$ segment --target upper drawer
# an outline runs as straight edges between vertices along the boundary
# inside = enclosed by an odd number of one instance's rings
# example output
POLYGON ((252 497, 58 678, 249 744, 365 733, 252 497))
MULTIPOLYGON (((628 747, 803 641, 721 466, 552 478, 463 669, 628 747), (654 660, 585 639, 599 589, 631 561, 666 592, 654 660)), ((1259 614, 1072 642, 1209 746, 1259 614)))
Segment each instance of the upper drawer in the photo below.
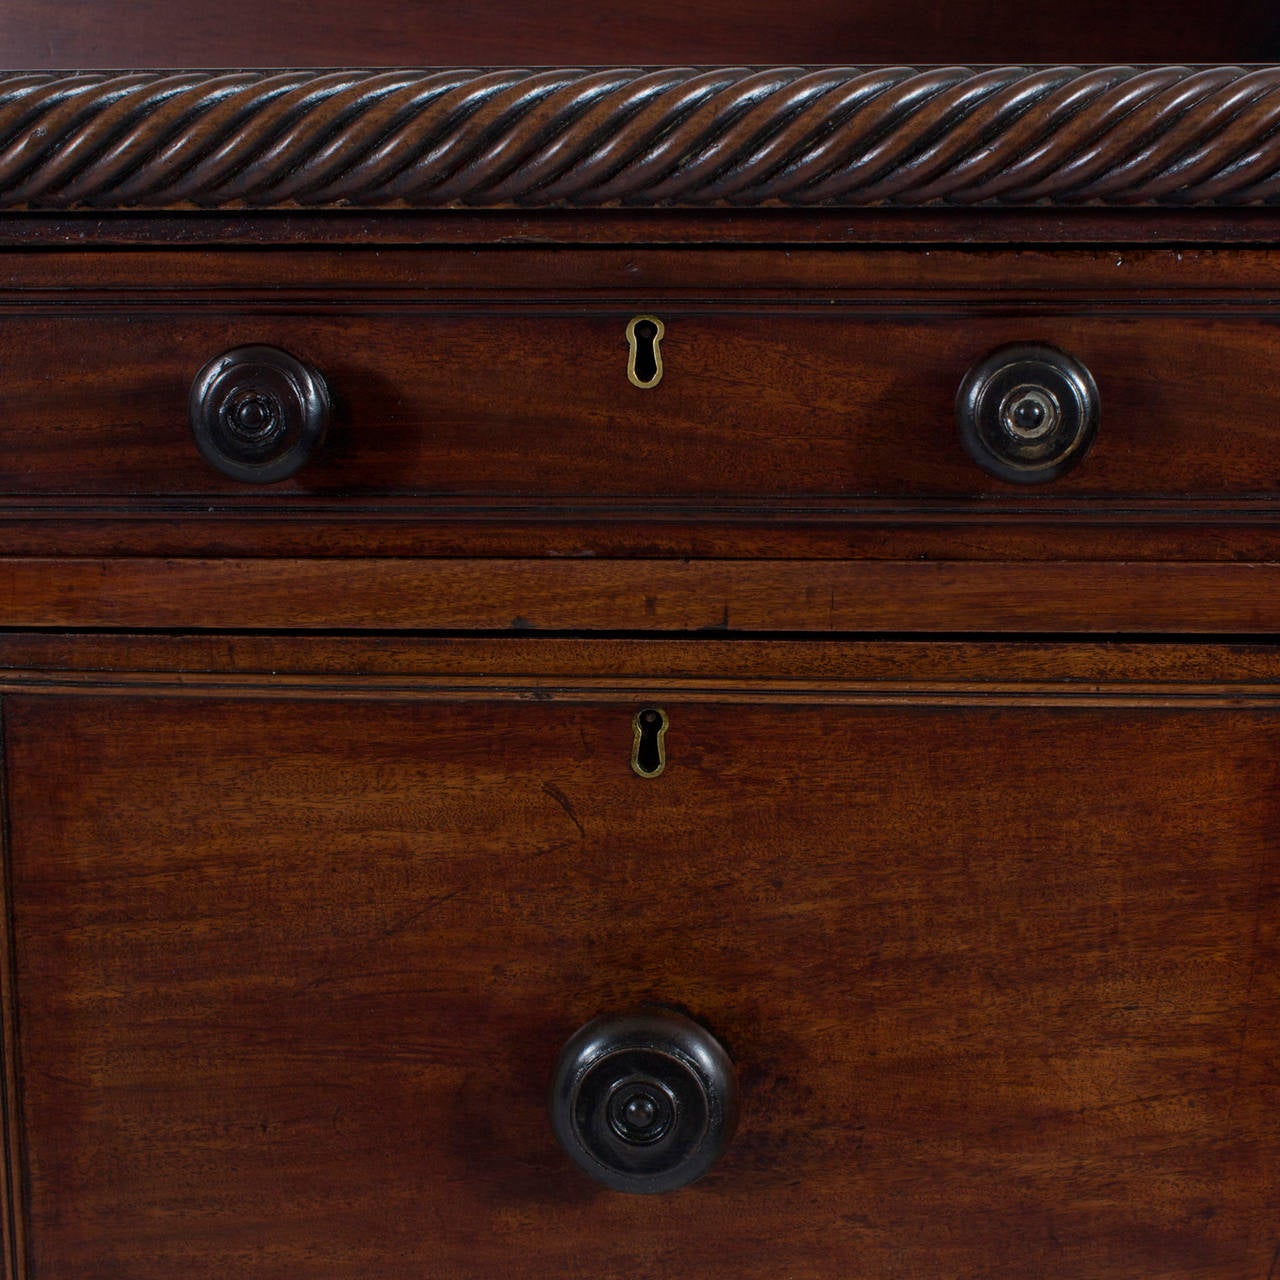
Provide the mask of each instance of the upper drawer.
MULTIPOLYGON (((553 247, 211 248, 8 252, 0 261, 0 554, 177 556, 612 557, 766 560, 1273 562, 1280 559, 1276 504, 1280 254, 1264 250, 994 250, 578 244, 553 247), (1016 343, 1053 348, 1089 371, 1101 406, 1091 446, 1071 468, 1040 483, 1015 483, 986 471, 965 449, 957 422, 957 391, 976 364, 1016 343), (325 440, 295 475, 267 485, 232 479, 202 457, 189 419, 192 385, 209 362, 246 345, 278 348, 314 369, 329 389, 325 440), (660 381, 638 342, 633 372, 627 326, 644 315, 662 322, 660 381)), ((648 625, 648 615, 629 608, 615 625, 648 625)))
MULTIPOLYGON (((376 313, 319 307, 303 315, 195 309, 156 313, 10 316, 0 328, 0 483, 7 496, 240 494, 275 502, 304 496, 522 499, 765 500, 782 506, 811 499, 1101 497, 1167 498, 1272 495, 1279 477, 1280 329, 1271 318, 1169 315, 943 312, 926 304, 888 314, 801 298, 787 308, 724 295, 698 305, 642 299, 633 308, 471 304, 376 313), (956 394, 969 368, 993 351, 1018 342, 1046 345, 1076 358, 1096 379, 1101 412, 1094 444, 1070 471, 1032 487, 990 476, 964 451, 956 421, 956 394), (260 343, 292 354, 321 374, 333 398, 327 437, 296 476, 268 487, 246 484, 217 471, 197 451, 188 417, 189 389, 203 365, 230 350, 260 343), (629 381, 628 323, 640 312, 662 320, 661 379, 647 389, 629 381)), ((274 395, 259 371, 229 373, 220 396, 274 395)), ((637 339, 640 373, 654 381, 653 343, 637 339)))
MULTIPOLYGON (((487 250, 13 254, 0 267, 0 500, 77 494, 132 499, 224 496, 268 502, 389 497, 435 500, 750 502, 779 513, 796 504, 954 501, 1145 500, 1271 497, 1280 471, 1276 316, 1277 256, 1263 252, 976 252, 803 249, 579 249, 487 250), (975 363, 1011 344, 1040 344, 1074 357, 1095 379, 1101 408, 1096 439, 1068 472, 1039 485, 1012 484, 980 468, 960 444, 956 394, 975 363), (226 477, 197 452, 189 419, 190 388, 202 368, 227 351, 256 344, 279 348, 315 369, 332 393, 327 439, 293 478, 261 487, 226 477), (660 380, 645 330, 630 344, 627 326, 642 315, 662 322, 660 380)), ((255 374, 222 387, 253 397, 255 374)))

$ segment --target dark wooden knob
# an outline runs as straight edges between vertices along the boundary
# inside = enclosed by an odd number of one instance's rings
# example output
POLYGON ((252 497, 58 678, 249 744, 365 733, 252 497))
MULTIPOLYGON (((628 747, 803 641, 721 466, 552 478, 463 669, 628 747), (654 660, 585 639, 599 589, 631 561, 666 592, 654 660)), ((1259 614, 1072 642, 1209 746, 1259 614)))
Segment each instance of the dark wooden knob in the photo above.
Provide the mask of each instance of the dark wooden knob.
POLYGON ((988 473, 1015 483, 1038 483, 1053 480, 1079 463, 1092 443, 1098 425, 1100 406, 1098 389, 1088 369, 1072 357, 1050 346, 1019 344, 999 348, 974 365, 965 376, 957 393, 956 412, 961 440, 972 459, 988 473))
POLYGON ((272 483, 288 478, 298 471, 321 446, 329 423, 331 402, 327 385, 319 372, 286 352, 269 346, 247 346, 234 349, 208 362, 193 381, 190 397, 190 421, 197 445, 208 463, 237 481, 260 484, 272 483))
POLYGON ((685 1016, 662 1009, 596 1018, 571 1037, 560 1055, 550 1094, 551 1121, 557 1137, 573 1160, 596 1180, 613 1189, 637 1194, 676 1190, 703 1176, 723 1153, 733 1133, 737 1115, 737 1083, 733 1065, 723 1047, 709 1032, 685 1016))

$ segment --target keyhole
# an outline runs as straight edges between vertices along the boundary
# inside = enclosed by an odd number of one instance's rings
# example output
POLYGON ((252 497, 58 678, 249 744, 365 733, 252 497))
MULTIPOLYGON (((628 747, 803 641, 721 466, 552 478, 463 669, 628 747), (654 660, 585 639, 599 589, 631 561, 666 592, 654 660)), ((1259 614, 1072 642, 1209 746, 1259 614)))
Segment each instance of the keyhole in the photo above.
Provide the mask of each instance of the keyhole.
POLYGON ((654 778, 663 772, 666 763, 665 738, 669 723, 666 713, 658 708, 645 708, 637 712, 633 720, 634 737, 631 764, 633 771, 642 778, 654 778))
POLYGON ((660 345, 665 332, 665 327, 662 321, 653 316, 634 317, 627 325, 626 334, 629 349, 627 376, 632 385, 642 389, 653 389, 662 380, 663 368, 660 345))

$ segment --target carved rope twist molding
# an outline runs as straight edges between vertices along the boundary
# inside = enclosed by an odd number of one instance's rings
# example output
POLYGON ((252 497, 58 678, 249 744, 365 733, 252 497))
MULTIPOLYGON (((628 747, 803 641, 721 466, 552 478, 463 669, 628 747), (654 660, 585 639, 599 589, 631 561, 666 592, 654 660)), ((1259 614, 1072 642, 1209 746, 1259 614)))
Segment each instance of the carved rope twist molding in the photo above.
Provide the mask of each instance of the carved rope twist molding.
POLYGON ((1280 67, 1064 67, 1036 68, 672 68, 10 74, 0 77, 0 209, 590 207, 1033 205, 1037 204, 1210 205, 1280 203, 1280 67))

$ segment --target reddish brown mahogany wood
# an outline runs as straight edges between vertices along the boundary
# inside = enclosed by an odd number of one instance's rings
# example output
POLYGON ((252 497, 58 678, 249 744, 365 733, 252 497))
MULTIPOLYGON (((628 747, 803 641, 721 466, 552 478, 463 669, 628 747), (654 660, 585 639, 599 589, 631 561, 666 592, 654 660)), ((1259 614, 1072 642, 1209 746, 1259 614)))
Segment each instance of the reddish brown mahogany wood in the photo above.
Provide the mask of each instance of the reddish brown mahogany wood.
MULTIPOLYGON (((183 224, 176 218, 153 219, 150 245, 115 249, 87 247, 9 253, 0 259, 0 305, 26 313, 95 311, 178 314, 210 308, 294 315, 348 309, 423 311, 435 304, 625 303, 634 298, 704 305, 731 296, 735 303, 791 304, 808 299, 862 304, 892 313, 925 305, 956 311, 1059 309, 1087 314, 1100 310, 1134 314, 1200 307, 1269 316, 1280 281, 1280 260, 1268 246, 1152 248, 1117 244, 1068 247, 931 246, 922 251, 901 246, 805 245, 808 220, 792 220, 789 235, 772 235, 764 244, 698 243, 676 246, 648 241, 644 216, 626 215, 624 243, 527 245, 485 235, 488 218, 477 212, 468 223, 477 242, 467 245, 367 247, 358 242, 357 228, 347 224, 352 241, 338 246, 174 246, 164 238, 183 224)), ((1271 240, 1280 239, 1280 215, 1270 214, 1271 240)), ((591 225, 592 218, 578 214, 574 225, 591 225)))
POLYGON ((1277 329, 1271 319, 1149 316, 957 313, 923 302, 891 316, 797 296, 787 309, 709 299, 698 311, 649 298, 591 313, 463 307, 409 315, 208 313, 10 318, 0 329, 0 360, 10 372, 0 387, 0 487, 11 500, 55 494, 152 497, 233 496, 271 506, 298 497, 364 502, 381 496, 471 500, 477 505, 520 499, 645 501, 765 499, 776 514, 813 499, 994 498, 1028 504, 1031 492, 985 474, 959 445, 954 398, 968 367, 995 349, 1027 338, 1068 351, 1091 369, 1103 394, 1103 422, 1093 448, 1074 471, 1034 490, 1035 497, 1228 498, 1272 493, 1280 466, 1280 438, 1271 426, 1280 377, 1269 358, 1277 329), (224 477, 197 452, 187 420, 188 388, 203 365, 229 349, 261 344, 284 349, 321 372, 338 403, 326 444, 297 475, 267 490, 224 477), (625 327, 640 308, 660 314, 665 326, 663 380, 649 393, 627 383, 625 327))
POLYGON ((1280 564, 1262 563, 815 561, 714 561, 549 559, 281 559, 157 560, 132 557, 116 559, 7 559, 0 562, 0 624, 8 627, 424 630, 707 632, 1113 632, 1268 633, 1280 630, 1280 564))
POLYGON ((182 555, 203 558, 273 555, 289 558, 325 557, 611 557, 633 553, 641 536, 646 557, 715 559, 772 558, 808 559, 1051 560, 1067 552, 1076 560, 1114 560, 1118 550, 1130 561, 1268 562, 1280 556, 1280 532, 1266 503, 1116 509, 1107 505, 993 512, 967 507, 923 516, 890 506, 849 512, 838 507, 784 520, 737 506, 727 511, 639 510, 622 505, 575 511, 502 507, 459 516, 414 505, 377 511, 308 510, 302 503, 287 512, 264 513, 235 506, 131 505, 127 516, 109 505, 52 503, 12 504, 0 522, 0 548, 6 556, 182 555))
POLYGON ((761 697, 795 688, 913 694, 935 699, 947 692, 1019 692, 1031 698, 1051 691, 1062 697, 1168 695, 1270 696, 1280 685, 1280 651, 1273 642, 1219 643, 1109 641, 839 640, 716 638, 501 637, 460 634, 441 636, 380 634, 283 636, 246 633, 194 634, 35 632, 0 630, 0 668, 5 686, 19 690, 55 683, 128 691, 143 681, 167 684, 168 691, 288 685, 295 692, 305 681, 350 690, 482 687, 494 697, 509 677, 511 689, 536 698, 536 688, 605 688, 609 682, 643 682, 648 688, 750 687, 761 697))
MULTIPOLYGON (((14 987, 14 944, 10 871, 8 816, 8 772, 0 738, 0 853, 3 857, 3 867, 0 871, 0 1087, 0 1265, 0 1273, 8 1280, 26 1280, 29 1274, 26 1240, 25 1200, 22 1191, 25 1175, 16 1017, 17 999, 14 987)), ((0 709, 0 734, 4 726, 0 709)))
POLYGON ((251 75, 0 77, 0 706, 4 710, 0 1234, 4 1280, 363 1280, 367 1277, 795 1280, 1264 1280, 1280 1266, 1280 871, 1276 855, 1280 600, 1276 212, 1256 204, 1280 191, 1276 68, 1028 69, 1036 61, 1245 63, 1280 56, 1280 23, 1266 5, 1004 1, 597 8, 497 0, 413 7, 259 4, 41 7, 20 0, 0 15, 6 57, 32 65, 457 63, 475 98, 438 115, 408 110, 422 76, 300 75, 274 116, 251 75), (653 1201, 608 1195, 575 1173, 548 1132, 544 1088, 561 1042, 587 1018, 649 1000, 681 1006, 723 1038, 742 1073, 744 1123, 722 1166, 686 1193, 653 1201), (951 398, 972 361, 1006 342, 1052 342, 1087 362, 1102 389, 1102 433, 1078 472, 1030 493, 985 477, 958 446, 951 398), (320 366, 337 399, 329 450, 291 481, 264 491, 233 484, 200 463, 185 419, 189 381, 211 355, 268 342, 320 366), (625 323, 641 312, 664 320, 664 380, 651 392, 627 384, 625 323), (650 781, 631 772, 632 716, 655 704, 670 715, 667 770, 650 781), (475 67, 542 63, 716 64, 715 70, 486 77, 475 67), (1024 208, 780 208, 826 198, 842 202, 1023 201, 1024 208), (951 69, 883 72, 883 96, 836 110, 876 59, 951 69), (694 117, 671 105, 694 82, 713 85, 720 106, 694 117), (724 63, 834 61, 841 71, 725 71, 724 63))
POLYGON ((1273 849, 1275 711, 1148 708, 758 706, 748 686, 709 706, 670 701, 669 768, 654 782, 630 773, 630 707, 601 704, 245 702, 11 697, 6 719, 31 1275, 356 1277, 375 1273, 492 1277, 518 1257, 522 1275, 794 1277, 960 1275, 1255 1280, 1273 1256, 1280 894, 1273 849), (592 1188, 553 1145, 543 1109, 546 1078, 562 1038, 594 1013, 657 998, 689 1009, 727 1042, 742 1074, 744 1118, 734 1147, 703 1184, 670 1199, 627 1199, 592 1188))
POLYGON ((1068 19, 1052 0, 971 0, 961 7, 944 0, 796 0, 784 6, 773 0, 742 0, 681 6, 650 0, 610 8, 595 0, 564 0, 552 10, 528 0, 441 0, 428 6, 410 6, 390 0, 367 0, 357 19, 341 0, 226 0, 215 9, 190 0, 143 8, 123 0, 51 8, 34 0, 13 0, 0 14, 0 44, 8 67, 310 66, 696 64, 863 61, 868 62, 1259 62, 1280 55, 1275 14, 1265 5, 1244 1, 1184 0, 1174 8, 1153 0, 1129 0, 1120 7, 1101 0, 1077 0, 1068 19))
POLYGON ((1086 206, 1045 208, 788 210, 775 208, 698 210, 486 211, 241 212, 161 214, 120 212, 109 217, 76 211, 34 218, 24 213, 0 213, 0 247, 149 246, 161 239, 170 246, 195 246, 477 244, 598 246, 634 243, 638 236, 653 245, 814 243, 831 244, 1048 244, 1194 246, 1267 244, 1276 240, 1276 218, 1270 208, 1197 207, 1189 210, 1086 206))
POLYGON ((642 552, 646 558, 841 560, 1051 561, 1067 555, 1074 561, 1167 561, 1265 563, 1280 559, 1280 530, 1268 499, 1240 503, 1058 504, 1039 500, 997 511, 978 503, 919 510, 897 504, 827 504, 783 518, 746 503, 721 508, 593 504, 580 508, 532 503, 454 510, 447 504, 379 502, 375 512, 340 500, 318 510, 306 503, 280 504, 266 511, 233 503, 110 503, 53 501, 0 504, 0 552, 16 557, 83 556, 283 557, 289 559, 351 557, 613 558, 642 552))
POLYGON ((648 555, 1005 559, 1269 560, 1275 556, 1272 305, 1278 280, 1274 256, 1262 251, 985 251, 634 249, 542 249, 11 254, 4 262, 0 339, 0 547, 10 554, 275 555, 648 555), (990 348, 1025 339, 1051 342, 1085 360, 1101 385, 1104 417, 1097 445, 1076 473, 1032 492, 986 477, 959 448, 951 401, 966 368, 990 348), (290 482, 263 490, 228 481, 198 457, 185 417, 189 382, 210 356, 247 342, 269 342, 310 360, 331 382, 338 407, 328 450, 290 482), (626 383, 625 324, 640 310, 665 317, 666 376, 652 393, 626 383))

